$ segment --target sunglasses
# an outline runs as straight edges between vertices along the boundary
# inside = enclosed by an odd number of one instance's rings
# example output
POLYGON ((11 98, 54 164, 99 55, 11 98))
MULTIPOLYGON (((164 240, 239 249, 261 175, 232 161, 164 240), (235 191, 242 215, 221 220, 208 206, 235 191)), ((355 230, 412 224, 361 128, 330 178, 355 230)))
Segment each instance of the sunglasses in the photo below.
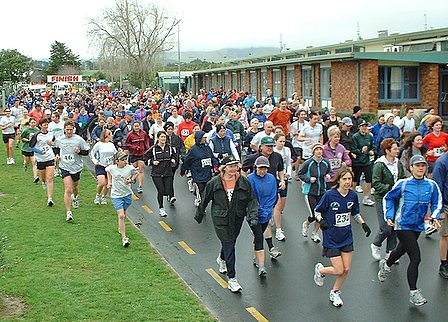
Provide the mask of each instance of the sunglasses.
POLYGON ((117 160, 123 161, 127 161, 128 159, 127 155, 126 157, 122 157, 117 160))

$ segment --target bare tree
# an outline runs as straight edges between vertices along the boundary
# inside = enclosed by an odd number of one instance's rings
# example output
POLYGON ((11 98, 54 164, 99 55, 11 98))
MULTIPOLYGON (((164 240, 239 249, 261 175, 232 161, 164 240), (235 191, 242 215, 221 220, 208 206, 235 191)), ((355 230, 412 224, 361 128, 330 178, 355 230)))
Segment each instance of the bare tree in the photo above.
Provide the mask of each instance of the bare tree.
POLYGON ((94 19, 89 19, 88 24, 89 27, 88 34, 92 44, 100 49, 100 57, 110 62, 118 61, 122 65, 119 67, 124 69, 128 67, 130 71, 138 74, 140 79, 142 88, 146 88, 146 78, 147 74, 153 67, 155 60, 161 52, 170 50, 173 46, 167 41, 173 34, 174 28, 179 24, 180 20, 176 18, 167 16, 164 9, 160 8, 153 4, 142 4, 137 0, 116 0, 115 7, 104 9, 100 18, 94 19), (127 59, 127 66, 123 66, 122 59, 127 59))

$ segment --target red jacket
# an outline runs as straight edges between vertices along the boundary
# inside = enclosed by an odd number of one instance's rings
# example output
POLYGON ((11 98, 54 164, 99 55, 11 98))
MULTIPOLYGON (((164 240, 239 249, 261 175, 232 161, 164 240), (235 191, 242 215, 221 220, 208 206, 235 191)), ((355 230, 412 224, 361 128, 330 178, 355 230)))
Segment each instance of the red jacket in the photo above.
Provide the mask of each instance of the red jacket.
POLYGON ((145 153, 149 148, 150 144, 150 140, 148 135, 145 131, 141 130, 140 130, 138 135, 135 131, 133 131, 129 132, 126 138, 126 144, 125 144, 129 151, 129 155, 134 156, 143 156, 145 153))

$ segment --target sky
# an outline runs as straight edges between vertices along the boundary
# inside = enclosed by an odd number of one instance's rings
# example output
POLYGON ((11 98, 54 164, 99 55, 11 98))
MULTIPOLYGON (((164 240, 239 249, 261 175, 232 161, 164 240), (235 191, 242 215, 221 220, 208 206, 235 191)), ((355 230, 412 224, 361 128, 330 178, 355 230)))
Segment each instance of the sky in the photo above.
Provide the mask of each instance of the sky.
MULTIPOLYGON (((286 0, 227 0, 221 1, 199 0, 141 0, 142 4, 150 2, 162 8, 171 16, 180 18, 180 51, 210 51, 224 48, 271 47, 280 47, 280 38, 287 49, 293 50, 313 46, 334 44, 351 39, 357 39, 358 29, 363 39, 376 38, 378 30, 388 29, 389 33, 395 32, 404 33, 424 30, 426 17, 426 29, 448 27, 448 1, 444 0, 378 0, 374 1, 352 0, 322 0, 308 1, 286 0)), ((15 1, 2 1, 2 16, 0 20, 0 49, 16 49, 21 53, 34 59, 42 59, 49 58, 51 44, 57 41, 65 43, 70 49, 82 59, 94 59, 97 55, 95 45, 89 44, 87 33, 87 22, 89 18, 97 18, 105 8, 114 6, 116 0, 78 0, 74 1, 54 0, 17 0, 15 1)), ((177 42, 177 35, 173 36, 172 43, 177 42)))

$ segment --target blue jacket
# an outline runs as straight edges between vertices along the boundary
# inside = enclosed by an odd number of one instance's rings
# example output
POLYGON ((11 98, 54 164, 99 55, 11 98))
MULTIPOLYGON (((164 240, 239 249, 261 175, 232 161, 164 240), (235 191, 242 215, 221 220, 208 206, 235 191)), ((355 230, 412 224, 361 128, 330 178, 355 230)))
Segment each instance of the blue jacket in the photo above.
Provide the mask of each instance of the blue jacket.
POLYGON ((440 219, 440 212, 442 208, 442 196, 436 182, 430 179, 425 178, 421 179, 416 179, 412 177, 398 180, 390 191, 383 197, 383 210, 385 220, 391 219, 395 224, 395 230, 405 230, 421 232, 425 229, 424 224, 424 218, 428 211, 429 204, 431 208, 431 218, 440 219))
POLYGON ((448 205, 448 153, 444 153, 443 155, 439 157, 435 163, 433 170, 433 178, 432 178, 437 184, 442 193, 443 201, 444 205, 448 205))
POLYGON ((200 131, 195 132, 195 144, 189 151, 185 157, 181 166, 181 171, 191 170, 191 172, 193 181, 197 183, 205 183, 211 180, 213 167, 218 166, 218 162, 214 157, 212 152, 210 148, 207 144, 200 144, 201 140, 205 133, 206 132, 200 131))
POLYGON ((384 154, 381 148, 380 147, 381 142, 385 139, 388 138, 393 138, 398 144, 399 142, 400 136, 400 132, 399 128, 395 125, 389 126, 387 124, 383 124, 378 134, 375 146, 377 147, 377 152, 380 156, 384 154))
POLYGON ((277 182, 275 178, 272 174, 268 173, 263 177, 258 176, 257 174, 253 172, 248 175, 247 177, 254 191, 258 201, 258 222, 261 224, 268 222, 272 217, 272 212, 275 205, 277 201, 277 190, 271 188, 277 185, 277 182))

